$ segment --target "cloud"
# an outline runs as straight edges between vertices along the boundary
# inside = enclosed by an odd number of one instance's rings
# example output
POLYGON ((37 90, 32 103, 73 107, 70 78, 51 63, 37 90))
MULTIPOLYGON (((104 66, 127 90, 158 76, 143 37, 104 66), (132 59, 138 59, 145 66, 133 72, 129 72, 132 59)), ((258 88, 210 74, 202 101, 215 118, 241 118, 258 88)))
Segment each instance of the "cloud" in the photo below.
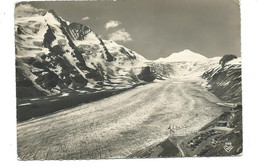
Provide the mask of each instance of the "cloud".
POLYGON ((40 9, 38 9, 33 7, 29 4, 20 4, 16 6, 15 11, 15 18, 20 17, 29 17, 35 15, 41 15, 45 14, 46 10, 40 9))
POLYGON ((86 16, 81 19, 84 21, 85 21, 89 19, 89 18, 90 17, 86 16))
POLYGON ((118 30, 115 32, 108 35, 108 39, 110 40, 117 41, 122 41, 126 42, 127 41, 131 41, 132 39, 129 33, 124 30, 126 29, 121 29, 119 30, 118 30))
POLYGON ((105 27, 106 29, 116 27, 120 25, 121 23, 121 22, 113 20, 111 20, 105 24, 105 27))

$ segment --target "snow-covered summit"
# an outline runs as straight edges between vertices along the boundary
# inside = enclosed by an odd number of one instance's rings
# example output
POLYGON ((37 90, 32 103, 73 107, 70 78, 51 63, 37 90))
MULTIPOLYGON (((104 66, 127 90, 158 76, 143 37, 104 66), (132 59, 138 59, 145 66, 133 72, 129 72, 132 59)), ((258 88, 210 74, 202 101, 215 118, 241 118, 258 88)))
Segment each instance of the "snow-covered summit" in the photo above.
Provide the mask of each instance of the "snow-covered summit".
POLYGON ((165 58, 160 58, 154 61, 155 62, 195 62, 207 60, 207 58, 206 57, 202 55, 191 51, 187 49, 177 53, 173 53, 169 56, 165 58))

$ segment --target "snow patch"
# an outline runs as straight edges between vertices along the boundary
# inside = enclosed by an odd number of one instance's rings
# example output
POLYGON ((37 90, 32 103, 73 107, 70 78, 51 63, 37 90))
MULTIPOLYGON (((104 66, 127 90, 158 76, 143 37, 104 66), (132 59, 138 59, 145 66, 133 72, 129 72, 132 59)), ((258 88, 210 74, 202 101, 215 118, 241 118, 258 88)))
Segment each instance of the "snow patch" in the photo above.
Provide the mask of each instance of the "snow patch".
POLYGON ((19 106, 24 106, 32 104, 30 103, 24 103, 22 104, 17 105, 19 106))
POLYGON ((69 96, 69 93, 63 93, 63 94, 58 97, 64 97, 69 96))

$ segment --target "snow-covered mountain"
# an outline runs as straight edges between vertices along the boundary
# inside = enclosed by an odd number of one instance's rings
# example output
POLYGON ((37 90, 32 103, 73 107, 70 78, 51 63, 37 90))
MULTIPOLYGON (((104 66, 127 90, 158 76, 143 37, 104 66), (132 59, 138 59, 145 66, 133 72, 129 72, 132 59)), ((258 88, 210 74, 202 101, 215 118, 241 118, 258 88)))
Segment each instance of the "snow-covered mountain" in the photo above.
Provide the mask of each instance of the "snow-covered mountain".
POLYGON ((206 71, 219 66, 220 57, 210 59, 200 54, 187 50, 178 53, 174 53, 167 57, 152 61, 146 59, 137 53, 113 41, 104 40, 87 26, 77 23, 70 23, 57 15, 53 10, 45 11, 27 7, 21 12, 15 12, 15 36, 16 70, 17 98, 36 97, 43 95, 53 95, 73 92, 84 93, 126 88, 134 86, 143 82, 142 80, 150 81, 155 78, 160 79, 175 77, 184 77, 201 76, 206 71), (25 12, 29 8, 31 12, 25 12))
POLYGON ((15 40, 17 92, 17 97, 33 97, 41 95, 52 95, 71 91, 84 92, 89 92, 112 89, 120 89, 124 87, 130 87, 142 81, 137 76, 146 64, 147 60, 137 53, 127 48, 112 41, 103 40, 99 35, 95 33, 88 27, 84 25, 76 23, 70 23, 61 18, 52 9, 51 11, 35 13, 26 17, 20 16, 15 18, 15 40))
POLYGON ((187 49, 185 50, 177 53, 173 53, 169 56, 165 58, 160 58, 150 63, 151 66, 155 68, 155 70, 154 70, 158 77, 156 78, 171 77, 196 77, 201 76, 204 72, 213 67, 217 66, 221 57, 208 58, 200 54, 196 53, 193 52, 187 49))
POLYGON ((172 54, 165 58, 160 58, 154 61, 155 62, 165 63, 174 62, 193 62, 204 61, 208 59, 206 57, 202 55, 191 51, 187 49, 186 50, 176 53, 172 53, 172 54))

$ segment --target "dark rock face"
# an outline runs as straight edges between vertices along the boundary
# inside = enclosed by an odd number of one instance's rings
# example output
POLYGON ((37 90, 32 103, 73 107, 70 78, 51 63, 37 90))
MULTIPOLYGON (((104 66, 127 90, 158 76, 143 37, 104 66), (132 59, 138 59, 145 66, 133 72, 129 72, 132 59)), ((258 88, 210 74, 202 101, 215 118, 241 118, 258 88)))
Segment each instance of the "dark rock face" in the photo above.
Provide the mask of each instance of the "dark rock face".
POLYGON ((222 66, 223 68, 225 64, 230 61, 234 59, 237 59, 237 56, 230 54, 226 54, 228 55, 225 55, 220 59, 219 64, 223 65, 222 66))
POLYGON ((109 52, 104 43, 102 40, 102 39, 99 38, 100 44, 102 45, 106 55, 107 61, 110 62, 114 61, 115 59, 109 52))
POLYGON ((54 34, 54 30, 48 25, 47 24, 48 28, 44 36, 43 45, 44 47, 48 48, 52 45, 51 44, 56 38, 54 34))
POLYGON ((62 56, 65 52, 60 45, 55 45, 54 47, 50 49, 52 54, 55 55, 57 55, 62 56))
POLYGON ((50 71, 49 72, 43 75, 39 75, 39 77, 34 81, 43 88, 45 89, 49 89, 48 90, 53 88, 57 86, 59 82, 60 82, 58 77, 54 72, 50 71))
POLYGON ((130 59, 131 60, 133 60, 137 58, 135 56, 131 56, 123 47, 121 49, 120 47, 120 52, 127 55, 130 59))
POLYGON ((148 66, 144 68, 143 68, 141 72, 139 72, 141 73, 137 75, 139 79, 147 82, 151 82, 154 81, 155 77, 156 78, 153 72, 151 72, 151 70, 149 66, 148 66))
POLYGON ((44 96, 45 94, 37 89, 32 82, 32 81, 27 78, 23 75, 23 71, 21 69, 17 68, 16 69, 16 97, 18 98, 22 98, 35 97, 44 96))
POLYGON ((19 25, 17 28, 17 34, 19 35, 24 34, 21 27, 19 25))
POLYGON ((74 23, 72 23, 68 26, 73 38, 77 40, 84 40, 84 39, 87 35, 87 34, 91 32, 92 31, 88 28, 90 27, 84 26, 84 25, 73 22, 74 23))

